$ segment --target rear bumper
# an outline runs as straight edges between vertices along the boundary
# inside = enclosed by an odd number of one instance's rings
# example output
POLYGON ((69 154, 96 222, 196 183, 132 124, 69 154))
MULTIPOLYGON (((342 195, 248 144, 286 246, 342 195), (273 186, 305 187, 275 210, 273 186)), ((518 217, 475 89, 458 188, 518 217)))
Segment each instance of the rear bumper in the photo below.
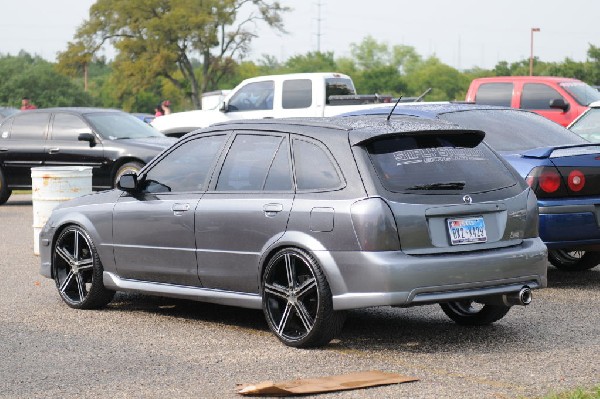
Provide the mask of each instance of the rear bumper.
POLYGON ((397 306, 408 306, 514 293, 524 286, 534 289, 547 287, 547 248, 539 238, 525 239, 521 245, 505 248, 467 253, 419 256, 406 255, 400 251, 378 252, 334 252, 320 260, 319 251, 315 253, 325 270, 332 287, 334 309, 338 310, 388 305, 397 306), (334 276, 330 278, 330 271, 334 276))
POLYGON ((557 206, 553 205, 545 206, 540 203, 539 212, 539 230, 540 238, 545 242, 549 249, 573 249, 598 246, 598 250, 600 250, 600 223, 599 225, 600 204, 583 204, 563 205, 557 206))

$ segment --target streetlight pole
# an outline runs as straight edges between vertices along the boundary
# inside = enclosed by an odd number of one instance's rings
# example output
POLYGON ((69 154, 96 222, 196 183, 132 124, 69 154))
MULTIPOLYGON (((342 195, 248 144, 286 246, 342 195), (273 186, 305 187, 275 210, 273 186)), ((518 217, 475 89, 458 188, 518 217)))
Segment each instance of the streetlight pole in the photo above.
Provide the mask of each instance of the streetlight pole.
POLYGON ((533 76, 533 40, 534 32, 539 32, 540 30, 540 28, 531 28, 530 50, 530 63, 529 67, 530 71, 529 75, 532 76, 533 76))

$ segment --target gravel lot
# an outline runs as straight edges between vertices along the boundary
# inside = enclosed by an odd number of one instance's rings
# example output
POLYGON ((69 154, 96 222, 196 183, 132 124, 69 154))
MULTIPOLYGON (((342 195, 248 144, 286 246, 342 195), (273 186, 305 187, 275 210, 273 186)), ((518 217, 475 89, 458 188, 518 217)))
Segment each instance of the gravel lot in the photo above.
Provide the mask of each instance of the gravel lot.
POLYGON ((33 255, 32 211, 30 195, 14 195, 0 210, 0 337, 0 397, 111 397, 115 398, 144 397, 218 398, 239 397, 234 390, 236 384, 321 376, 376 369, 420 378, 418 382, 322 395, 329 398, 509 398, 534 397, 579 387, 590 387, 600 384, 600 267, 584 273, 566 274, 549 268, 549 289, 534 292, 534 300, 529 307, 514 307, 502 321, 485 328, 463 328, 448 320, 437 305, 406 309, 378 308, 351 312, 341 336, 326 348, 317 350, 298 350, 285 347, 269 332, 261 312, 186 301, 120 293, 106 309, 98 311, 76 311, 61 303, 53 281, 39 276, 39 258, 33 255))

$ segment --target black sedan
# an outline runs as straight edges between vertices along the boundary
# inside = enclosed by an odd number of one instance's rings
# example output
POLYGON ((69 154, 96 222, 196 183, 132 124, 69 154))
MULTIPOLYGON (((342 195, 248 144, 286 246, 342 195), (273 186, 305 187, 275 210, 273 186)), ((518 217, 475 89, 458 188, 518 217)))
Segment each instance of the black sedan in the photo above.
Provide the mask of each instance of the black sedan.
POLYGON ((0 204, 6 202, 10 196, 12 189, 30 189, 32 184, 30 167, 47 166, 93 166, 92 184, 94 190, 111 189, 122 174, 129 172, 138 172, 144 165, 176 140, 165 136, 152 127, 133 116, 122 111, 93 108, 50 108, 17 113, 0 122, 0 204))

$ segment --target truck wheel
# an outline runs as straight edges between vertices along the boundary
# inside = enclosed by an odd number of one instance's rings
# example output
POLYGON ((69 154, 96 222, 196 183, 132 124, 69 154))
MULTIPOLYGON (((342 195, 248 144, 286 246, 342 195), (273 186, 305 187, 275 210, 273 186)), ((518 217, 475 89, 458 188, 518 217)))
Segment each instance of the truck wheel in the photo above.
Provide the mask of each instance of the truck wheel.
POLYGON ((117 171, 114 178, 113 187, 117 187, 117 184, 119 180, 124 174, 131 173, 135 173, 137 174, 141 170, 144 165, 144 164, 140 162, 132 161, 133 162, 128 162, 122 165, 117 171))
POLYGON ((480 304, 474 301, 468 300, 461 301, 442 303, 440 305, 443 311, 447 316, 458 324, 469 326, 480 326, 487 325, 499 320, 505 316, 510 309, 510 306, 498 305, 480 304))
POLYGON ((0 166, 0 205, 5 203, 9 198, 12 192, 13 191, 8 188, 7 183, 2 169, 0 166))
POLYGON ((600 264, 600 252, 559 250, 550 250, 548 254, 548 258, 551 264, 561 271, 581 271, 590 269, 600 264))
POLYGON ((345 313, 333 311, 331 292, 324 274, 315 259, 308 253, 299 249, 287 248, 281 250, 275 254, 266 267, 262 282, 262 292, 263 310, 270 329, 285 344, 292 347, 314 347, 326 345, 341 331, 345 317, 345 313))

